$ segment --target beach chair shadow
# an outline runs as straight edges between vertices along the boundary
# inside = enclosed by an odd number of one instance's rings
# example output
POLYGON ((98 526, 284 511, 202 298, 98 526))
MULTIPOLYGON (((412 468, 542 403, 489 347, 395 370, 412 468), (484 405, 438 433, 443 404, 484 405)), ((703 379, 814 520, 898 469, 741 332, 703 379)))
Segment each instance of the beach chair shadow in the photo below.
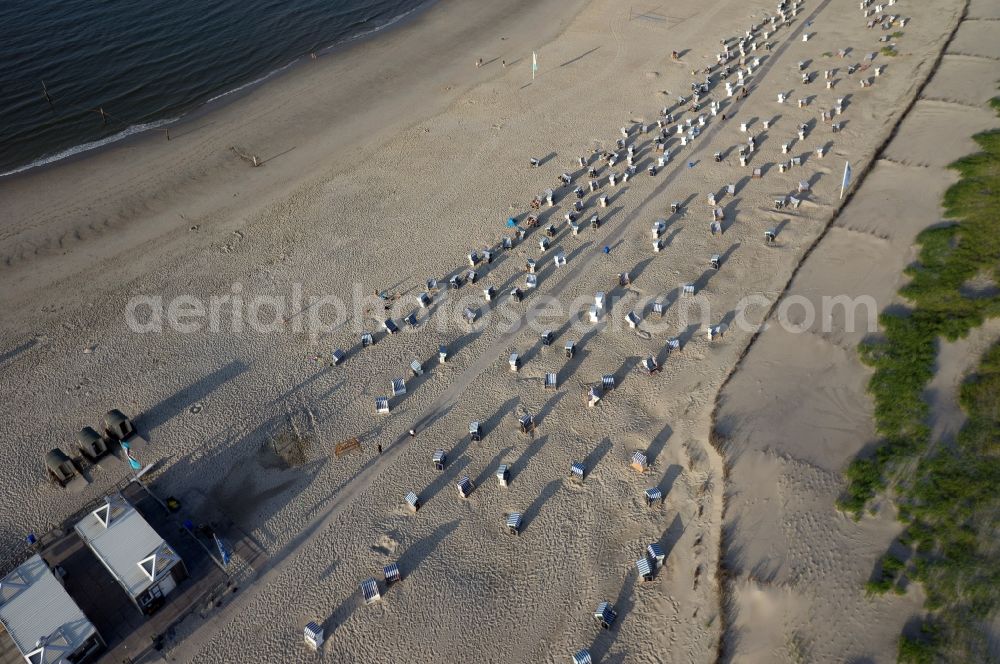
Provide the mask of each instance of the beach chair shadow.
POLYGON ((678 477, 682 474, 683 470, 682 466, 675 464, 670 464, 665 472, 657 486, 660 490, 664 498, 668 497, 678 477))
MULTIPOLYGON (((723 233, 729 230, 735 222, 739 211, 738 207, 743 198, 738 196, 730 200, 723 208, 723 220, 721 223, 723 233)), ((739 187, 736 191, 739 192, 739 187)))
POLYGON ((643 358, 636 356, 632 356, 625 358, 622 364, 613 374, 615 381, 615 390, 620 389, 626 379, 631 373, 636 366, 638 366, 643 358))
POLYGON ((630 568, 623 580, 618 594, 613 603, 614 608, 618 615, 617 619, 611 629, 601 630, 595 638, 590 649, 595 661, 604 662, 615 642, 623 621, 627 619, 634 606, 634 597, 637 572, 630 568))
POLYGON ((735 191, 738 196, 751 180, 751 176, 742 176, 736 184, 735 191))
POLYGON ((515 412, 521 401, 517 396, 509 399, 490 417, 480 422, 482 429, 482 435, 485 439, 493 430, 497 429, 508 416, 515 412))
POLYGON ((588 475, 592 474, 594 470, 613 448, 613 444, 609 438, 605 437, 587 454, 583 461, 586 471, 588 475))
POLYGON ((651 465, 655 464, 665 445, 673 433, 673 429, 669 424, 665 424, 658 434, 654 436, 647 449, 647 456, 648 460, 651 465))
POLYGON ((499 452, 486 464, 484 468, 476 477, 473 481, 477 491, 481 487, 485 486, 485 484, 494 474, 498 466, 514 448, 509 446, 499 452))
MULTIPOLYGON (((559 391, 550 398, 541 408, 535 418, 536 426, 540 427, 562 399, 566 396, 566 392, 562 391, 559 391)), ((566 379, 563 379, 564 384, 566 379)))
POLYGON ((548 439, 545 435, 534 438, 531 442, 517 458, 517 459, 511 462, 509 470, 511 475, 511 481, 515 481, 517 477, 525 469, 535 455, 545 444, 548 439))
POLYGON ((542 489, 523 514, 523 523, 522 532, 528 529, 536 519, 545 503, 557 493, 562 484, 562 480, 557 479, 551 481, 542 489))
POLYGON ((399 558, 398 564, 404 576, 402 583, 406 583, 406 577, 418 573, 421 566, 434 552, 458 527, 460 521, 454 520, 437 527, 432 533, 409 545, 399 558))
POLYGON ((675 514, 673 519, 670 524, 664 531, 657 543, 661 546, 666 556, 666 560, 669 560, 670 555, 686 529, 679 514, 675 514))
MULTIPOLYGON (((417 493, 421 504, 425 504, 437 496, 445 486, 453 485, 471 461, 460 453, 467 447, 463 446, 461 451, 454 447, 451 451, 446 451, 448 455, 448 460, 444 470, 437 473, 436 478, 423 490, 417 493)), ((430 455, 428 451, 426 463, 430 462, 430 455)))
POLYGON ((689 324, 678 336, 678 339, 682 348, 686 346, 693 338, 701 326, 696 323, 689 324))

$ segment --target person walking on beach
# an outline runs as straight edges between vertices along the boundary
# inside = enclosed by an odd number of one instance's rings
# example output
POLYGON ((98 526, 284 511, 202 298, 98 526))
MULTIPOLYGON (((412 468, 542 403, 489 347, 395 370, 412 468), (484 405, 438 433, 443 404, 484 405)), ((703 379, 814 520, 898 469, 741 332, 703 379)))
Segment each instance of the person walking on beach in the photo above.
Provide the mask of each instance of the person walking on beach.
POLYGON ((478 68, 482 66, 483 62, 482 58, 479 58, 476 63, 476 67, 478 68))
POLYGON ((412 429, 409 429, 408 433, 411 438, 414 438, 416 434, 415 430, 411 428, 412 429))
POLYGON ((377 446, 377 452, 380 456, 381 455, 383 450, 382 447, 381 443, 380 442, 377 446))
POLYGON ((506 61, 504 60, 502 60, 502 66, 505 70, 506 66, 506 61))

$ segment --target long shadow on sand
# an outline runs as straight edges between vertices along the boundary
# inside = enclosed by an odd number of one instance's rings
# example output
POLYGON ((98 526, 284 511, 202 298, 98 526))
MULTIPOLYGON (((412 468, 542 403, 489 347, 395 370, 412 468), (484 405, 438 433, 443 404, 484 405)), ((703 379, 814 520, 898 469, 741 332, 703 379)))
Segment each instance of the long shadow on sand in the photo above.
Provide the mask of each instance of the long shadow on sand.
POLYGON ((540 427, 566 394, 563 390, 553 395, 541 408, 535 418, 536 425, 540 427))
POLYGON ((240 360, 234 360, 145 410, 135 420, 136 428, 140 431, 150 432, 178 415, 184 410, 201 401, 223 384, 230 382, 249 369, 248 365, 240 360))
MULTIPOLYGON (((458 521, 454 520, 438 527, 429 535, 411 544, 399 559, 398 564, 403 577, 409 576, 417 572, 420 566, 450 534, 458 528, 458 521)), ((364 604, 359 589, 355 588, 328 617, 324 622, 323 627, 327 636, 332 635, 339 625, 346 623, 357 609, 364 604)), ((384 594, 389 592, 381 581, 380 586, 384 594)))
POLYGON ((628 617, 635 604, 633 598, 637 581, 637 573, 633 568, 627 572, 617 597, 612 602, 614 610, 618 613, 618 617, 611 629, 603 630, 598 634, 590 648, 591 653, 595 661, 603 662, 608 660, 608 655, 615 642, 622 624, 628 617))
MULTIPOLYGON (((444 470, 439 472, 436 478, 423 490, 418 493, 421 503, 425 503, 437 496, 444 487, 449 484, 455 483, 458 478, 464 475, 463 471, 469 465, 470 461, 469 457, 461 456, 455 449, 450 452, 446 450, 448 459, 444 470)), ((430 463, 429 456, 427 462, 430 463)))
POLYGON ((682 466, 675 464, 671 464, 665 471, 663 476, 660 481, 656 486, 660 489, 664 497, 668 496, 677 478, 682 474, 683 470, 682 466))
POLYGON ((652 440, 647 450, 648 459, 650 464, 655 464, 659 457, 666 443, 672 435, 673 431, 669 424, 665 424, 659 433, 652 440))
POLYGON ((2 353, 0 353, 0 368, 9 361, 13 359, 22 353, 34 347, 38 343, 36 339, 31 339, 24 342, 18 346, 2 353))
POLYGON ((679 514, 676 513, 671 523, 665 530, 657 542, 661 546, 666 557, 668 559, 677 543, 685 531, 685 527, 681 519, 679 514))
POLYGON ((595 52, 602 47, 599 45, 585 52, 580 55, 575 57, 560 64, 559 67, 564 67, 574 63, 582 59, 588 55, 595 52))
POLYGON ((523 513, 523 529, 527 530, 535 520, 544 504, 552 497, 554 496, 562 484, 562 481, 557 479, 551 481, 546 485, 523 513))
POLYGON ((443 543, 446 538, 456 530, 459 524, 459 520, 454 520, 438 527, 429 535, 411 544, 400 557, 398 562, 402 576, 411 576, 417 573, 421 564, 443 543))
POLYGON ((491 461, 487 462, 482 471, 473 479, 475 490, 478 490, 490 477, 496 470, 498 466, 502 461, 513 449, 513 447, 507 447, 496 454, 491 461))
POLYGON ((482 429, 482 435, 484 439, 493 431, 499 428, 506 417, 514 412, 520 402, 520 397, 513 397, 505 402, 492 416, 480 422, 482 429))
POLYGON ((511 479, 512 483, 516 478, 527 466, 530 461, 534 456, 546 443, 548 437, 543 435, 535 438, 530 443, 518 457, 517 459, 510 464, 511 479))
POLYGON ((609 438, 605 437, 602 441, 595 446, 586 456, 583 461, 587 475, 591 474, 596 467, 611 450, 614 446, 609 438))

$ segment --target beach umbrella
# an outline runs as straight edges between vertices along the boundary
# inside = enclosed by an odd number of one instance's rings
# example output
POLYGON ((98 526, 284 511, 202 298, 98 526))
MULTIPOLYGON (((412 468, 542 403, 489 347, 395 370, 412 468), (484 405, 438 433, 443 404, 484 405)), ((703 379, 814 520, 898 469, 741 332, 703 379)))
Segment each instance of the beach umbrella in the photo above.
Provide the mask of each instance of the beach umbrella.
POLYGON ((515 218, 511 217, 512 218, 508 218, 506 224, 508 228, 511 228, 515 226, 517 222, 515 218))

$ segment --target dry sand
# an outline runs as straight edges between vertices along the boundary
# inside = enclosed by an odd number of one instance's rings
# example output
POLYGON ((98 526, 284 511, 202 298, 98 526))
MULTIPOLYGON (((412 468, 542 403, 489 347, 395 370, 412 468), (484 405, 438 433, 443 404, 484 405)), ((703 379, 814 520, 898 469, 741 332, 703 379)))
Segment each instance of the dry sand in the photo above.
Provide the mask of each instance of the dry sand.
MULTIPOLYGON (((312 659, 301 646, 301 626, 310 619, 327 623, 326 659, 340 661, 563 661, 580 646, 609 662, 709 661, 721 636, 716 571, 723 490, 722 461, 708 443, 715 395, 752 336, 739 328, 710 345, 696 319, 681 321, 676 285, 695 281, 714 322, 731 321, 742 297, 777 295, 836 210, 844 158, 862 171, 930 70, 962 3, 896 4, 909 17, 903 52, 869 90, 841 73, 836 90, 801 85, 796 61, 811 60, 810 71, 843 67, 879 46, 851 0, 808 1, 793 26, 780 30, 748 97, 725 126, 716 120, 656 178, 643 173, 616 189, 600 230, 554 240, 571 257, 567 268, 543 267, 540 288, 567 303, 611 288, 614 274, 632 271, 631 297, 664 296, 672 303, 664 323, 646 318, 649 339, 629 333, 620 320, 632 304, 620 302, 607 329, 569 328, 564 314, 538 324, 558 332, 554 348, 539 348, 536 331, 509 333, 498 315, 472 334, 439 304, 417 332, 396 335, 361 353, 353 323, 314 339, 290 325, 271 334, 134 334, 123 325, 123 304, 136 294, 218 296, 240 283, 243 297, 370 293, 375 288, 416 296, 429 276, 441 278, 463 267, 466 251, 498 241, 504 222, 591 148, 612 146, 620 125, 654 121, 658 110, 689 90, 690 70, 711 64, 722 37, 740 34, 775 3, 685 1, 639 9, 611 1, 477 3, 455 0, 440 3, 404 28, 265 85, 229 107, 193 120, 169 143, 143 140, 0 184, 4 207, 0 348, 0 434, 17 443, 0 450, 4 543, 57 521, 119 478, 99 474, 85 496, 67 494, 43 482, 40 455, 113 406, 134 413, 151 443, 142 461, 156 463, 155 484, 194 510, 211 502, 251 534, 270 556, 242 574, 243 588, 219 612, 185 622, 166 654, 177 661, 295 661, 312 659), (819 124, 792 151, 805 165, 780 175, 780 144, 842 96, 849 98, 841 134, 819 124), (416 356, 429 364, 388 417, 375 417, 372 403, 416 356), (357 584, 397 559, 406 578, 374 608, 361 604, 357 584), (633 563, 651 541, 668 552, 666 568, 653 583, 637 584, 633 563), (675 335, 687 344, 656 377, 643 376, 636 365, 675 335), (709 236, 705 195, 737 183, 737 196, 720 195, 727 227, 719 239, 709 236), (614 372, 620 385, 594 410, 582 403, 583 384, 614 372), (622 616, 614 631, 596 636, 589 614, 600 600, 613 600, 622 616), (813 190, 800 209, 776 214, 771 200, 790 191, 807 179, 813 190), (760 149, 743 170, 735 157, 742 120, 750 121, 760 149), (270 451, 273 439, 299 440, 305 462, 288 469, 270 451), (350 435, 363 435, 364 453, 333 459, 334 444, 350 435), (515 414, 522 406, 540 418, 533 440, 516 432, 515 414), (649 227, 668 217, 668 249, 653 255, 649 227), (627 458, 636 450, 648 450, 653 465, 645 478, 628 469, 627 458), (338 368, 313 361, 336 347, 357 350, 338 368), (513 539, 502 527, 509 511, 525 513, 524 533, 513 539), (649 485, 663 488, 667 504, 649 510, 640 498, 649 485), (582 486, 565 478, 573 460, 586 460, 591 471, 582 486), (479 486, 468 501, 457 497, 453 484, 466 474, 479 486), (513 483, 502 490, 492 477, 498 463, 512 464, 513 483), (401 498, 412 489, 427 503, 416 516, 405 511, 401 498), (252 170, 228 149, 234 145, 267 159, 252 170), (431 468, 435 448, 450 450, 451 463, 442 474, 431 468), (803 110, 774 100, 788 91, 813 100, 803 110), (466 443, 469 420, 484 421, 484 442, 466 443), (541 388, 545 371, 559 371, 561 386, 554 394, 541 388), (433 361, 439 342, 453 346, 447 365, 433 361), (530 83, 530 51, 539 51, 541 75, 530 83), (516 375, 505 364, 512 350, 527 360, 516 375), (560 351, 567 338, 580 344, 572 363, 560 351), (762 243, 764 229, 781 227, 775 246, 762 243), (718 274, 706 268, 715 252, 727 258, 718 274), (527 158, 553 153, 540 169, 527 168, 527 158), (852 47, 845 62, 820 55, 852 47), (667 214, 672 200, 686 202, 684 214, 667 214), (763 180, 750 180, 750 168, 767 166, 763 180), (684 50, 683 63, 671 62, 670 50, 684 50)), ((825 582, 847 607, 815 606, 782 584, 739 600, 760 604, 762 617, 805 607, 797 616, 819 633, 862 602, 858 579, 825 576, 875 558, 893 533, 889 518, 855 525, 832 513, 841 467, 861 444, 854 432, 870 426, 860 370, 850 374, 851 341, 800 335, 781 344, 811 343, 836 401, 826 417, 847 431, 818 450, 800 434, 782 455, 742 453, 732 479, 748 509, 740 528, 757 523, 768 539, 744 544, 746 561, 777 560, 784 575, 794 567, 821 597, 825 582), (788 545, 774 502, 797 489, 801 515, 788 545), (841 527, 862 551, 829 557, 825 547, 841 527)), ((805 350, 770 357, 764 373, 742 372, 741 402, 726 398, 733 436, 768 431, 760 449, 772 449, 779 419, 755 402, 763 387, 799 386, 776 403, 795 403, 813 393, 790 373, 805 350)), ((847 652, 887 659, 901 613, 872 609, 816 652, 813 661, 840 661, 847 652)), ((816 271, 817 279, 902 265, 909 239, 871 241, 842 246, 861 267, 845 271, 843 259, 816 271)), ((525 258, 538 255, 534 235, 491 267, 482 282, 498 286, 520 282, 525 258)), ((753 656, 785 646, 782 623, 753 619, 753 656)), ((937 209, 934 192, 896 204, 871 196, 883 212, 911 211, 914 231, 923 225, 917 211, 937 209)), ((767 308, 758 305, 746 317, 756 322, 767 308)), ((458 293, 480 302, 478 286, 458 293)))
MULTIPOLYGON (((879 503, 879 512, 855 522, 835 510, 834 504, 844 485, 841 471, 859 453, 875 443, 871 400, 865 390, 871 371, 857 360, 856 345, 869 332, 862 323, 850 330, 842 308, 804 334, 790 334, 773 321, 757 339, 720 396, 718 427, 727 440, 731 465, 726 526, 731 534, 730 563, 733 570, 734 620, 728 644, 737 661, 894 661, 897 637, 922 612, 923 594, 913 585, 904 596, 865 597, 863 586, 901 529, 888 502, 879 503)), ((871 296, 879 309, 898 304, 895 293, 906 280, 901 269, 917 257, 913 239, 922 229, 940 222, 940 197, 957 176, 945 166, 978 148, 970 135, 997 125, 995 113, 985 104, 994 93, 986 83, 997 79, 1000 65, 990 52, 993 42, 975 39, 979 21, 966 21, 960 26, 939 67, 854 196, 791 283, 787 297, 803 297, 818 304, 823 295, 871 296)), ((987 346, 997 339, 1000 327, 989 323, 960 342, 940 344, 936 376, 928 387, 935 441, 953 436, 965 419, 957 405, 957 389, 987 346)), ((971 3, 971 18, 990 3, 971 3)))

